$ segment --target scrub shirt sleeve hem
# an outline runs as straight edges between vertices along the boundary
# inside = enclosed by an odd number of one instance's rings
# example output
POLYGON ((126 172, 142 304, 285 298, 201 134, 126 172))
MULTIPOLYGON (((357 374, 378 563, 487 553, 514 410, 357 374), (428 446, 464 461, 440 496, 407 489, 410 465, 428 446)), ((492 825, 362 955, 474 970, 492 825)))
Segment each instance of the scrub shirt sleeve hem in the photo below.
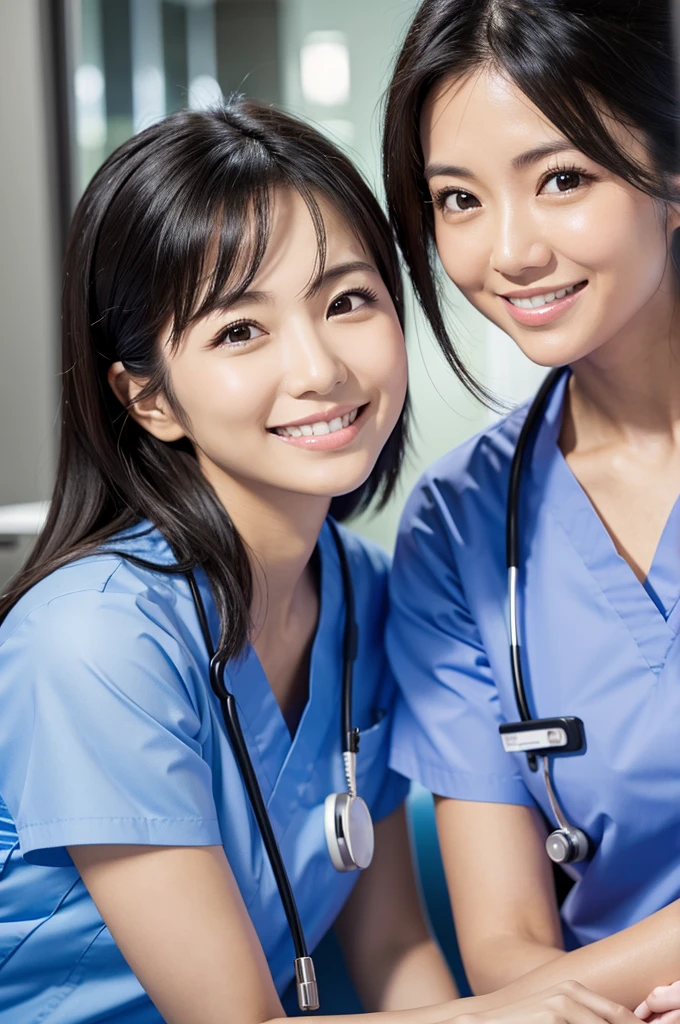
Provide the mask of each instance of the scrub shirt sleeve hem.
POLYGON ((500 803, 533 807, 535 802, 520 778, 505 777, 478 773, 449 772, 439 767, 425 763, 420 756, 416 757, 413 753, 393 747, 390 756, 390 768, 419 783, 433 794, 446 798, 493 803, 500 803))
POLYGON ((120 817, 68 819, 17 825, 21 855, 27 862, 48 866, 66 866, 72 863, 65 847, 77 845, 101 845, 182 846, 189 847, 222 845, 218 821, 214 819, 190 818, 179 819, 120 817))
POLYGON ((381 792, 379 799, 371 810, 372 820, 376 823, 390 815, 402 805, 408 795, 410 787, 410 781, 395 771, 389 771, 389 778, 381 792))

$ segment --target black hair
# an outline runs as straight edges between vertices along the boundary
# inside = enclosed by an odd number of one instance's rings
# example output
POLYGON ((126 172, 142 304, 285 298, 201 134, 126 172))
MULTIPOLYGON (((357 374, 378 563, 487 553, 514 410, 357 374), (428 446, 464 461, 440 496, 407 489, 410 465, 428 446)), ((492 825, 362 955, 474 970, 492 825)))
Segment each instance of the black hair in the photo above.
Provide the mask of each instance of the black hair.
MULTIPOLYGON (((115 534, 148 518, 162 532, 177 557, 177 571, 201 566, 208 576, 221 620, 220 654, 226 659, 240 654, 248 640, 253 581, 246 549, 226 510, 202 473, 191 442, 164 443, 139 426, 120 405, 106 380, 109 367, 119 359, 130 374, 150 381, 144 392, 163 391, 175 409, 159 339, 171 324, 171 343, 178 344, 183 331, 227 296, 233 300, 248 288, 264 256, 270 233, 270 206, 273 187, 291 188, 302 196, 314 221, 318 244, 316 273, 323 273, 327 240, 319 200, 328 202, 350 226, 373 257, 403 326, 403 295, 398 256, 389 225, 374 196, 350 161, 329 141, 308 124, 268 106, 237 98, 210 112, 178 111, 127 141, 103 164, 85 191, 72 219, 65 263, 63 302, 63 382, 60 457, 48 519, 29 560, 0 601, 0 621, 28 588, 59 567, 102 548, 115 534)), ((357 489, 330 502, 332 515, 341 521, 376 499, 381 507, 395 487, 406 444, 408 409, 406 404, 368 479, 357 489)))
POLYGON ((433 210, 425 180, 420 135, 420 118, 424 103, 436 84, 488 66, 505 74, 577 149, 643 192, 666 203, 680 198, 670 175, 676 170, 677 110, 675 92, 670 0, 423 0, 399 53, 387 95, 383 155, 388 209, 420 303, 449 364, 470 392, 488 402, 490 395, 464 365, 445 327, 437 281, 433 210), (646 143, 650 161, 637 160, 613 134, 606 115, 610 115, 646 143))

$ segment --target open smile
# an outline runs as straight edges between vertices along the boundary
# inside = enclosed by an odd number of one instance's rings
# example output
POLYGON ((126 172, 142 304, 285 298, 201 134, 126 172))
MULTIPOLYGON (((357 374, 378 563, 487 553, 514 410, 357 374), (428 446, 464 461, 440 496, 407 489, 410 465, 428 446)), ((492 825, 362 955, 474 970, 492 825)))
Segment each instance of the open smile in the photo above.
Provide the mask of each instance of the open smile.
POLYGON ((367 403, 360 406, 354 406, 345 411, 341 409, 333 410, 317 419, 311 417, 289 424, 268 429, 269 433, 287 443, 310 450, 321 451, 333 450, 345 446, 355 439, 363 425, 362 417, 368 406, 367 403))
POLYGON ((528 289, 499 296, 514 320, 525 325, 541 325, 552 321, 573 306, 588 283, 587 280, 578 283, 553 290, 541 292, 537 289, 528 289))

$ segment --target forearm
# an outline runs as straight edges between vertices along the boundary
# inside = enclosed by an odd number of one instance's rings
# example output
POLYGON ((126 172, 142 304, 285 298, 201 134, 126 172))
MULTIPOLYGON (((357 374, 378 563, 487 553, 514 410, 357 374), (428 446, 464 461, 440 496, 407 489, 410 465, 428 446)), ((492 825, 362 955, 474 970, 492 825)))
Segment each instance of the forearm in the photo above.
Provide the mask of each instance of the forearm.
POLYGON ((478 948, 471 962, 467 966, 468 980, 474 992, 478 994, 492 993, 540 967, 564 955, 563 950, 533 939, 521 937, 516 934, 508 934, 493 937, 478 948))
POLYGON ((550 987, 567 980, 575 980, 595 991, 632 1009, 658 984, 667 984, 680 976, 680 902, 676 902, 626 930, 574 951, 558 956, 496 992, 476 998, 474 1009, 494 1008, 550 987))
MULTIPOLYGON (((458 1000, 450 1003, 443 1003, 416 1009, 396 1010, 383 1012, 325 1016, 312 1016, 305 1019, 316 1024, 445 1024, 453 1019, 457 1015, 456 1011, 462 1014, 462 1005, 473 1001, 467 1000, 458 1000)), ((285 1024, 289 1018, 277 1018, 266 1021, 266 1024, 285 1024)))
POLYGON ((428 936, 420 942, 401 947, 395 946, 381 951, 377 949, 365 967, 354 980, 364 1006, 371 1010, 389 1011, 430 1006, 456 999, 458 992, 449 970, 435 941, 428 936))

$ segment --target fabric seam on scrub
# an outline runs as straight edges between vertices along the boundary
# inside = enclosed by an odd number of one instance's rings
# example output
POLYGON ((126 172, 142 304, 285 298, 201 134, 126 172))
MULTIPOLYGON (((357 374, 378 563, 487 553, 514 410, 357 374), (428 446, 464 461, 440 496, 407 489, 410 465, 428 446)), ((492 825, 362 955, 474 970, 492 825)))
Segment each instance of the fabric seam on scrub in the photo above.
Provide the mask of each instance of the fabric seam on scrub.
MULTIPOLYGON (((72 590, 60 593, 43 602, 28 609, 23 618, 14 626, 12 630, 4 639, 0 645, 0 650, 8 640, 14 637, 15 633, 34 615, 63 598, 70 597, 78 594, 90 592, 94 593, 103 594, 116 572, 120 569, 123 564, 123 559, 118 559, 116 564, 99 588, 94 586, 77 587, 72 590)), ((68 563, 61 568, 67 568, 76 563, 68 563)), ((111 558, 112 556, 101 555, 96 557, 111 558)))
MULTIPOLYGON (((641 658, 657 680, 665 666, 669 648, 676 642, 677 636, 671 637, 665 652, 665 657, 662 663, 652 664, 638 642, 637 638, 631 630, 626 620, 604 590, 598 578, 591 572, 580 551, 574 544, 555 510, 554 503, 549 503, 548 509, 553 520, 566 539, 571 549, 576 552, 594 586, 601 595, 623 626, 627 634, 633 642, 641 658)), ((623 557, 616 551, 618 558, 623 557)), ((609 534, 612 545, 613 540, 609 534)))
MULTIPOLYGON (((417 781, 432 793, 450 799, 458 799, 486 803, 505 803, 515 806, 536 806, 536 802, 528 790, 521 776, 509 777, 495 774, 481 775, 476 772, 451 772, 426 760, 420 755, 414 757, 412 753, 393 748, 388 762, 392 769, 410 779, 417 781), (458 788, 455 783, 462 778, 495 783, 495 793, 499 797, 493 800, 482 796, 461 796, 451 791, 458 788), (409 765, 409 772, 402 771, 409 765), (515 790, 518 794, 513 798, 515 790)), ((470 787, 466 787, 466 794, 470 793, 470 787)))

